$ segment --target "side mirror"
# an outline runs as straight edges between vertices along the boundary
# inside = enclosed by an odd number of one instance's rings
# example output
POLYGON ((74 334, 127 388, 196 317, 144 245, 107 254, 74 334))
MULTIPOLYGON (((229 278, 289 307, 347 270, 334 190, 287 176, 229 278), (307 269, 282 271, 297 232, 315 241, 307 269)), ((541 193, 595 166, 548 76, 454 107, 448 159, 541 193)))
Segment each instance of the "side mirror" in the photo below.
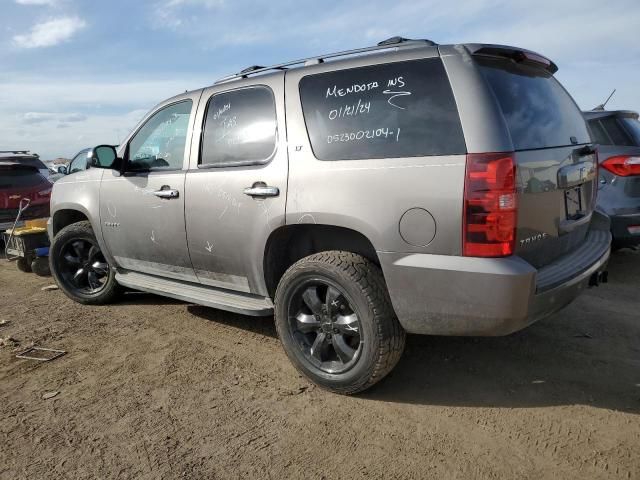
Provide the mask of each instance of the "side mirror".
POLYGON ((67 168, 67 166, 63 165, 62 165, 58 167, 57 170, 59 174, 65 175, 68 173, 67 168))
POLYGON ((99 145, 93 149, 90 157, 91 161, 91 166, 101 168, 105 168, 110 169, 115 168, 119 168, 116 161, 118 157, 116 149, 111 145, 99 145))

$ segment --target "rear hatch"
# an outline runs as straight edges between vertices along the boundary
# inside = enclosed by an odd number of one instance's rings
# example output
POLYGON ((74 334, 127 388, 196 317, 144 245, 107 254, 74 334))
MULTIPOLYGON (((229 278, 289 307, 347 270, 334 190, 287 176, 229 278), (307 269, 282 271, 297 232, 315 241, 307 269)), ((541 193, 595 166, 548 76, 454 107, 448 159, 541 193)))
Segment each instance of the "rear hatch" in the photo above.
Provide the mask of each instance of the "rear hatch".
POLYGON ((497 56, 477 57, 478 64, 500 107, 514 146, 517 181, 517 199, 518 203, 515 253, 539 269, 580 246, 586 237, 595 203, 597 175, 597 158, 582 113, 571 97, 553 76, 556 67, 541 56, 533 55, 534 61, 520 62, 512 57, 508 59, 497 56))
POLYGON ((13 221, 16 217, 21 199, 28 198, 31 205, 25 213, 25 218, 37 218, 49 216, 49 202, 52 184, 42 176, 36 167, 12 162, 0 162, 0 222, 6 222, 13 221))

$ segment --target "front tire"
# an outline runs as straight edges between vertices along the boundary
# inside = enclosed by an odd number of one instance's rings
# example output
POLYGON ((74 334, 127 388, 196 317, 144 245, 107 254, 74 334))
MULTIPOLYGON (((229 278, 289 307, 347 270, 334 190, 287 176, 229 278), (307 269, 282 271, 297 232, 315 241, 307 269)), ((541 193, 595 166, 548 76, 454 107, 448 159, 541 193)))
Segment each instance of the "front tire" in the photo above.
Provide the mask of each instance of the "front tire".
POLYGON ((120 294, 120 288, 115 279, 115 270, 110 267, 101 251, 89 221, 83 221, 66 226, 55 235, 50 247, 50 262, 51 272, 60 289, 70 298, 79 303, 91 305, 98 305, 110 303, 120 294))
POLYGON ((344 394, 354 394, 365 390, 386 376, 395 366, 401 357, 405 343, 405 333, 395 316, 380 268, 361 256, 350 252, 328 251, 309 256, 298 261, 287 270, 279 283, 275 296, 275 320, 277 332, 286 353, 296 368, 317 385, 334 392, 344 394))

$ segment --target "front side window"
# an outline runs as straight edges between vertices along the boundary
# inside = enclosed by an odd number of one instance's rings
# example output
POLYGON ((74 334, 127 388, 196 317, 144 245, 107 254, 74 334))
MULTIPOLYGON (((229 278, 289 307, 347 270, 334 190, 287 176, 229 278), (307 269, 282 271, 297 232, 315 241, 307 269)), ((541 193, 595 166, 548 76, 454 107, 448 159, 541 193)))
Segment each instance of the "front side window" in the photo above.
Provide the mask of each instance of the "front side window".
POLYGON ((319 160, 345 160, 465 154, 466 147, 459 116, 449 81, 440 58, 432 58, 348 69, 306 76, 300 80, 299 87, 304 117, 314 154, 319 160))
POLYGON ((204 122, 200 163, 203 166, 247 165, 264 163, 270 159, 276 147, 277 126, 273 92, 267 87, 257 86, 212 95, 208 103, 204 122))
POLYGON ((192 100, 187 100, 166 107, 155 113, 142 127, 131 140, 128 147, 128 171, 168 170, 182 169, 183 164, 189 120, 192 107, 192 100))
POLYGON ((83 151, 74 158, 70 164, 69 173, 73 173, 86 170, 88 163, 87 152, 83 151))

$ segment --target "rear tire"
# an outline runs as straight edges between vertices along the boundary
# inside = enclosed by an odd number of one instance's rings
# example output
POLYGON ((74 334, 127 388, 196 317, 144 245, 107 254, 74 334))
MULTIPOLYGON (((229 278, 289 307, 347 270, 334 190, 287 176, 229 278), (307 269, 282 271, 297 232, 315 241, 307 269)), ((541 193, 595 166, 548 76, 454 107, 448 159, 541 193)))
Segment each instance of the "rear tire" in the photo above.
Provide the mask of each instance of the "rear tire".
POLYGON ((36 275, 44 277, 46 276, 50 276, 51 274, 48 257, 36 257, 31 263, 31 269, 36 275))
POLYGON ((360 255, 341 251, 328 251, 309 256, 298 261, 287 270, 280 281, 275 296, 275 320, 277 332, 286 353, 296 368, 316 384, 335 393, 352 394, 364 391, 386 376, 397 364, 403 352, 406 334, 395 316, 380 268, 360 255))
POLYGON ((23 257, 21 257, 16 260, 16 265, 19 271, 26 273, 31 273, 32 269, 31 270, 31 265, 27 258, 23 257))
POLYGON ((121 290, 115 279, 115 270, 109 266, 101 251, 89 221, 83 221, 66 226, 55 235, 50 247, 50 262, 51 272, 60 289, 70 298, 79 303, 90 305, 99 305, 111 303, 116 299, 121 290))

